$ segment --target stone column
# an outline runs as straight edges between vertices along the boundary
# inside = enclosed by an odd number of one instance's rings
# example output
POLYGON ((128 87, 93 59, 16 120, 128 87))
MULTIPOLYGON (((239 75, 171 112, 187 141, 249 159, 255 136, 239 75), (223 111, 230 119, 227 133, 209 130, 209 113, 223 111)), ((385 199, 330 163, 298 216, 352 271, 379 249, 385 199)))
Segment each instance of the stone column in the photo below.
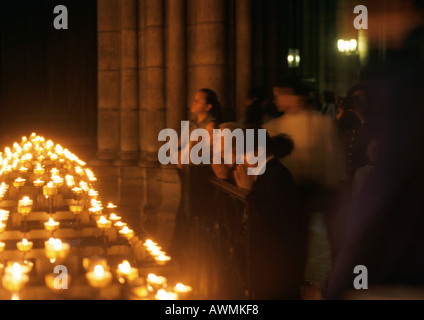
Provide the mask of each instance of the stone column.
POLYGON ((225 0, 188 0, 188 37, 187 41, 188 47, 188 101, 191 102, 195 92, 200 89, 205 87, 214 90, 224 107, 226 96, 226 48, 225 25, 225 0))
POLYGON ((252 49, 251 36, 251 4, 250 0, 236 0, 236 75, 235 79, 236 83, 236 116, 238 120, 245 116, 245 101, 249 90, 251 86, 251 80, 252 58, 251 53, 252 49))
POLYGON ((147 160, 157 162, 157 158, 159 147, 158 135, 160 131, 166 127, 165 118, 165 57, 164 34, 164 0, 146 0, 145 5, 145 72, 146 88, 145 95, 147 111, 147 122, 148 126, 147 137, 147 160))
POLYGON ((186 111, 187 105, 187 80, 186 69, 187 65, 186 60, 185 6, 185 0, 167 0, 167 33, 166 42, 167 46, 166 59, 166 111, 166 120, 167 128, 171 128, 180 133, 181 120, 187 119, 186 111))
POLYGON ((138 66, 137 55, 138 51, 137 44, 137 0, 120 0, 121 29, 120 55, 121 67, 120 82, 121 86, 120 109, 120 148, 119 157, 121 158, 114 163, 118 165, 136 165, 138 154, 138 94, 137 90, 138 84, 138 66))
POLYGON ((97 159, 93 161, 93 164, 109 164, 116 158, 119 148, 119 117, 120 95, 120 28, 119 5, 120 1, 116 0, 103 0, 97 2, 98 10, 98 116, 97 149, 98 147, 97 159))
POLYGON ((164 4, 164 0, 142 0, 139 12, 139 29, 140 67, 139 74, 141 78, 139 90, 140 94, 140 136, 141 160, 139 163, 142 169, 145 189, 144 193, 145 199, 143 206, 143 215, 144 225, 147 231, 155 236, 157 229, 157 212, 162 200, 161 180, 162 174, 161 167, 159 166, 158 157, 159 144, 158 137, 160 130, 166 128, 165 103, 166 99, 165 66, 165 34, 164 25, 165 19, 164 4))

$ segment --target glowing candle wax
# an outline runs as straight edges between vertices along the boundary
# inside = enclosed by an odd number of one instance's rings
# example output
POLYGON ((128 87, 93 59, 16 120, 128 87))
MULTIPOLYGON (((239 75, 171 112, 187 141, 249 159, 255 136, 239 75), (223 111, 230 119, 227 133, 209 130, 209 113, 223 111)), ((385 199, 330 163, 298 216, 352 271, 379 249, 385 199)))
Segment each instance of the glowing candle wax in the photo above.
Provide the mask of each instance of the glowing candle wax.
POLYGON ((15 262, 12 267, 8 266, 5 271, 5 273, 2 279, 2 281, 3 287, 12 292, 16 292, 22 289, 22 288, 29 280, 29 279, 28 275, 24 274, 22 270, 21 266, 19 263, 15 262))
POLYGON ((39 175, 43 175, 45 171, 45 169, 40 165, 42 164, 38 163, 37 164, 36 168, 34 168, 34 174, 39 175))
POLYGON ((53 218, 50 217, 48 222, 46 222, 44 223, 44 227, 46 231, 54 231, 58 229, 60 225, 60 222, 56 222, 53 218))
POLYGON ((123 227, 127 226, 127 224, 121 221, 119 221, 115 223, 114 226, 118 228, 118 229, 122 229, 123 227))
POLYGON ((94 270, 87 273, 86 277, 90 285, 95 288, 101 288, 107 286, 112 280, 112 276, 111 272, 104 270, 103 266, 99 265, 95 265, 94 270))
POLYGON ((29 214, 32 210, 33 204, 33 200, 31 200, 28 196, 24 196, 22 200, 19 200, 18 205, 18 213, 23 215, 25 216, 29 214))
POLYGON ((147 279, 147 283, 153 287, 154 288, 161 289, 161 288, 166 286, 167 280, 166 278, 162 276, 158 276, 154 274, 148 274, 147 279))
POLYGON ((44 181, 39 179, 38 179, 34 181, 33 180, 33 185, 36 187, 40 187, 44 185, 44 181))
POLYGON ((67 243, 63 243, 60 239, 50 238, 49 240, 45 242, 45 252, 46 256, 52 263, 56 261, 56 259, 63 259, 67 257, 70 251, 70 245, 67 243))
POLYGON ((124 226, 120 231, 119 229, 119 234, 120 234, 126 238, 128 240, 129 240, 134 236, 134 232, 131 228, 130 230, 127 226, 124 226))
POLYGON ((99 218, 96 223, 97 223, 97 227, 101 229, 106 229, 111 228, 112 224, 113 223, 109 220, 107 220, 103 215, 101 218, 100 216, 100 220, 99 218))
POLYGON ((130 263, 126 260, 125 260, 120 264, 119 264, 117 269, 116 271, 118 279, 119 282, 122 283, 129 282, 133 281, 138 278, 138 270, 135 268, 131 267, 130 263))
POLYGON ((109 221, 110 220, 114 222, 115 222, 119 221, 123 218, 119 216, 114 213, 111 213, 109 217, 109 221))
POLYGON ((167 291, 163 289, 159 289, 155 297, 158 300, 177 300, 179 295, 173 292, 167 292, 167 291))
POLYGON ((160 254, 160 255, 155 257, 156 262, 160 265, 164 265, 168 263, 171 259, 172 258, 164 254, 160 254))
POLYGON ((25 185, 26 179, 24 179, 20 177, 19 176, 16 180, 15 178, 13 185, 16 187, 21 187, 25 185))
POLYGON ((19 251, 25 253, 25 252, 29 252, 33 247, 33 242, 29 241, 25 238, 21 240, 23 241, 17 243, 17 247, 19 251))
POLYGON ((51 180, 47 185, 43 187, 43 195, 48 196, 56 195, 58 193, 58 189, 51 180))

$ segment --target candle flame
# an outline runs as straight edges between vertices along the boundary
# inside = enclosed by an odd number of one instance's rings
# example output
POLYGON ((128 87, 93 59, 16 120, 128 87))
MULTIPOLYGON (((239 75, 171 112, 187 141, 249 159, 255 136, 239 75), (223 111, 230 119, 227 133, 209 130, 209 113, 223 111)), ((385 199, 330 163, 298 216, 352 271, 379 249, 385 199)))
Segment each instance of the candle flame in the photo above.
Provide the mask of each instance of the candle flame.
POLYGON ((105 224, 108 222, 106 218, 103 216, 101 217, 100 218, 98 221, 100 222, 98 223, 105 224))
POLYGON ((22 243, 25 247, 26 246, 28 245, 28 241, 25 237, 22 241, 22 243))
POLYGON ((121 264, 120 263, 118 267, 121 272, 125 274, 129 274, 131 269, 131 267, 130 263, 126 260, 121 264))
POLYGON ((54 249, 58 251, 62 249, 62 243, 60 239, 54 239, 54 241, 53 245, 54 249))
POLYGON ((15 262, 12 267, 12 275, 15 280, 20 280, 22 277, 22 270, 20 264, 15 262))
POLYGON ((22 200, 24 206, 25 205, 26 206, 30 204, 30 198, 28 196, 24 196, 22 200))
POLYGON ((148 274, 148 279, 153 282, 157 281, 158 279, 158 277, 154 274, 148 274))
POLYGON ((104 274, 104 268, 100 265, 96 265, 94 268, 94 274, 98 277, 102 277, 104 274))

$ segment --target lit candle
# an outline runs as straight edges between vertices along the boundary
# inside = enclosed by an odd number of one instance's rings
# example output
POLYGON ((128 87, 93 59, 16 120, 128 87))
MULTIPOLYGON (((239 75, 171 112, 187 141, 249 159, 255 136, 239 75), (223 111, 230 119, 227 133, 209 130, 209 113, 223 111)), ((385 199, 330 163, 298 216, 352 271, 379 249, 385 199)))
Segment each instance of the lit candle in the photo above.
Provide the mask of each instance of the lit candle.
POLYGON ((70 175, 66 175, 65 178, 66 182, 68 187, 72 187, 76 185, 75 184, 74 176, 70 175))
POLYGON ((167 291, 163 289, 159 289, 155 297, 158 300, 177 300, 179 295, 173 292, 167 292, 167 291))
POLYGON ((109 220, 108 220, 103 216, 101 216, 100 219, 98 219, 96 223, 97 223, 97 227, 101 229, 106 229, 111 228, 112 224, 113 223, 109 220))
POLYGON ((29 278, 23 271, 20 264, 16 262, 12 266, 8 266, 5 271, 5 273, 2 280, 3 287, 12 292, 15 293, 22 289, 23 286, 28 282, 29 278))
POLYGON ((88 193, 89 196, 92 197, 97 197, 98 195, 98 191, 96 191, 92 189, 90 189, 88 193))
POLYGON ((5 243, 4 242, 0 242, 0 253, 4 251, 5 249, 5 243))
POLYGON ((155 257, 156 262, 160 265, 164 265, 168 263, 171 259, 172 258, 164 254, 160 254, 159 256, 155 257))
POLYGON ((60 225, 60 222, 56 222, 53 218, 50 217, 48 222, 46 222, 44 223, 44 227, 46 231, 54 231, 58 229, 60 225))
POLYGON ((93 271, 95 266, 97 265, 101 265, 103 268, 107 268, 107 261, 105 258, 97 256, 93 256, 89 257, 84 257, 82 261, 83 266, 84 268, 87 272, 92 271, 93 271))
POLYGON ((131 282, 138 278, 138 270, 135 268, 131 267, 130 263, 126 260, 125 260, 120 264, 119 264, 117 269, 116 271, 118 279, 118 281, 122 284, 126 282, 131 282))
POLYGON ((0 233, 4 232, 6 228, 6 224, 4 224, 4 223, 0 221, 0 233))
POLYGON ((75 169, 75 173, 79 175, 83 175, 84 173, 83 169, 80 167, 78 166, 73 169, 75 169))
POLYGON ((130 230, 127 226, 124 226, 120 231, 119 229, 119 234, 120 234, 126 238, 128 240, 129 240, 134 236, 134 232, 131 228, 130 230))
POLYGON ((127 224, 121 221, 119 221, 115 223, 114 226, 118 228, 118 229, 122 229, 123 227, 127 226, 127 224))
POLYGON ((56 261, 56 259, 65 259, 68 255, 70 251, 70 245, 67 243, 63 243, 60 239, 50 238, 49 240, 45 242, 45 252, 46 256, 52 263, 56 261))
POLYGON ((44 185, 44 181, 43 181, 39 179, 38 179, 34 181, 33 182, 34 186, 36 187, 40 187, 44 185))
POLYGON ((93 182, 96 181, 97 181, 97 179, 94 174, 90 169, 86 169, 85 172, 86 170, 86 174, 89 179, 89 181, 93 182))
POLYGON ((83 190, 82 189, 82 188, 75 187, 71 189, 71 190, 77 195, 81 194, 83 190))
POLYGON ((116 222, 121 220, 123 218, 119 216, 114 213, 111 213, 109 217, 109 220, 113 221, 111 222, 116 222))
POLYGON ((101 288, 107 286, 112 280, 112 276, 111 272, 107 271, 104 270, 103 266, 99 265, 96 265, 93 271, 87 272, 86 277, 90 285, 95 288, 101 288))
POLYGON ((43 187, 43 195, 48 196, 55 195, 58 193, 58 189, 51 180, 47 185, 43 187))
POLYGON ((15 178, 13 185, 16 187, 21 187, 25 185, 26 179, 24 179, 20 177, 19 176, 16 180, 15 178))
POLYGON ((62 187, 63 185, 64 179, 59 176, 53 176, 51 177, 53 184, 54 182, 54 185, 58 187, 62 187))
POLYGON ((31 251, 33 247, 33 242, 29 241, 25 238, 21 240, 23 241, 17 243, 17 249, 21 252, 25 253, 31 251))
POLYGON ((24 173, 25 173, 29 170, 28 169, 27 167, 21 167, 20 169, 19 167, 19 172, 24 173))
POLYGON ((19 200, 18 205, 18 213, 23 215, 25 216, 29 214, 32 210, 33 204, 33 200, 31 200, 28 196, 24 196, 22 200, 19 200))
POLYGON ((107 206, 108 209, 113 209, 117 208, 117 206, 110 202, 109 202, 107 206))
POLYGON ((38 163, 37 164, 36 168, 34 168, 34 174, 39 175, 43 175, 45 171, 45 169, 40 165, 42 164, 38 163))
POLYGON ((174 287, 174 291, 181 296, 188 294, 192 292, 192 287, 190 286, 185 285, 181 283, 179 283, 174 287))
POLYGON ((157 290, 162 288, 166 286, 167 280, 166 278, 162 276, 158 276, 154 274, 148 274, 147 278, 147 282, 152 288, 157 290))
POLYGON ((149 250, 149 251, 152 256, 157 257, 161 255, 163 255, 166 253, 163 251, 159 249, 161 248, 157 247, 153 247, 155 248, 151 248, 151 250, 149 250))

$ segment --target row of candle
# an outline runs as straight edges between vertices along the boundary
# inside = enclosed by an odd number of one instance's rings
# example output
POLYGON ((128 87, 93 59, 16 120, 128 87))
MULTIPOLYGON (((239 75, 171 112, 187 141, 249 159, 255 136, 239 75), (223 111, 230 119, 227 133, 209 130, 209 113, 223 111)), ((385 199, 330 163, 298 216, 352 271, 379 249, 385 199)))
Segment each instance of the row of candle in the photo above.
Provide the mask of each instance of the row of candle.
MULTIPOLYGON (((63 179, 56 168, 50 169, 51 180, 46 186, 40 178, 47 170, 42 164, 42 160, 49 156, 51 160, 64 160, 64 157, 78 165, 72 166, 80 182, 76 183, 75 177, 70 174, 65 175, 66 185, 79 196, 83 190, 91 199, 91 206, 88 210, 90 214, 96 216, 96 223, 97 227, 104 230, 115 227, 119 230, 119 234, 130 241, 134 236, 134 231, 128 227, 116 213, 110 211, 117 207, 108 203, 108 210, 109 216, 104 215, 102 202, 97 199, 99 193, 81 178, 86 176, 89 182, 93 182, 97 180, 92 170, 81 168, 86 164, 60 145, 55 146, 51 140, 45 142, 44 138, 32 134, 29 141, 24 137, 20 145, 14 144, 14 153, 6 149, 6 158, 2 159, 0 153, 0 161, 3 165, 0 169, 0 173, 17 167, 18 162, 21 166, 19 172, 25 173, 29 170, 24 166, 26 161, 30 161, 34 158, 30 152, 31 150, 36 151, 34 155, 38 162, 31 162, 34 166, 33 172, 39 177, 33 182, 34 186, 43 187, 43 194, 47 196, 57 194, 57 188, 63 185, 63 179), (13 165, 10 164, 13 159, 13 165)), ((107 266, 97 265, 87 272, 87 279, 92 286, 98 287, 109 283, 111 279, 107 266)), ((59 239, 50 238, 45 244, 46 256, 52 261, 59 257, 69 253, 69 244, 64 243, 59 239)), ((166 278, 148 274, 146 281, 150 287, 155 284, 156 292, 156 298, 162 299, 172 297, 173 292, 166 292, 166 278)), ((130 265, 125 259, 117 268, 116 274, 119 281, 125 283, 138 278, 138 270, 130 265)), ((164 264, 171 260, 161 248, 150 239, 145 242, 146 249, 155 259, 160 264, 164 264)), ((61 224, 51 219, 44 223, 45 230, 54 232, 61 224)), ((25 238, 17 245, 19 250, 23 252, 30 250, 32 242, 25 238)), ((70 210, 75 214, 80 214, 85 206, 78 204, 70 205, 70 210)), ((14 185, 18 187, 25 185, 26 180, 20 177, 14 181, 14 185)), ((21 207, 31 207, 29 198, 22 199, 21 207)), ((178 283, 174 291, 190 288, 178 283)))
POLYGON ((144 245, 147 251, 155 260, 159 265, 163 265, 170 261, 171 259, 162 249, 158 244, 149 239, 148 239, 144 242, 143 246, 144 245))

